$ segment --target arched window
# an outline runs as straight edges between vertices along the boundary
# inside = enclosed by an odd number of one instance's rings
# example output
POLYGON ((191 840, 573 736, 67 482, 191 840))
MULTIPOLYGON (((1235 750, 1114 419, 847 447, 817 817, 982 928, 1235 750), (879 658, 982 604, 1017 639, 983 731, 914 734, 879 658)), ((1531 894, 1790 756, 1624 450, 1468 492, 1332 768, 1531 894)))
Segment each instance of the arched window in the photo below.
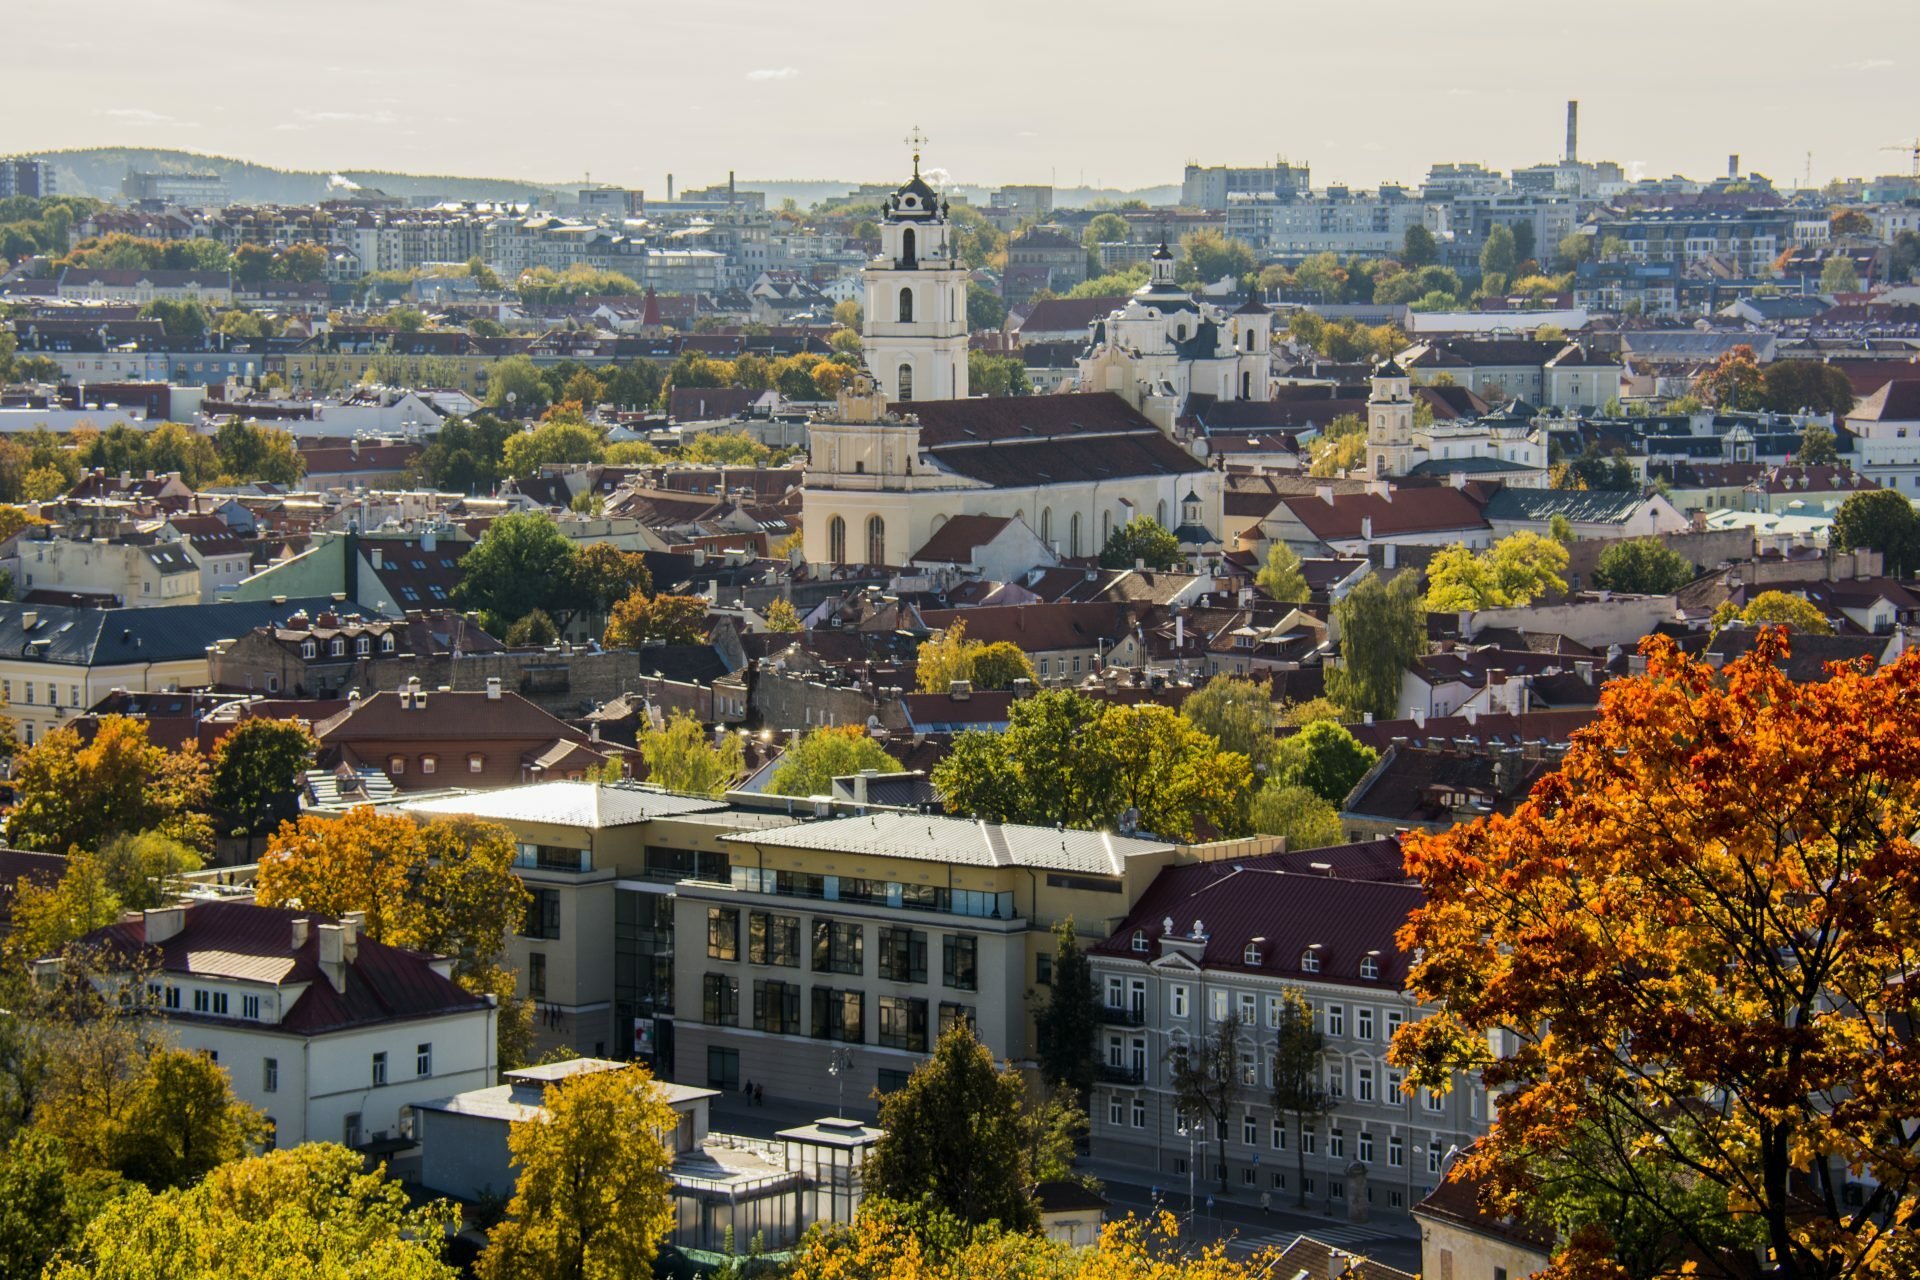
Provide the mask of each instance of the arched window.
POLYGON ((1157 501, 1155 519, 1158 524, 1165 528, 1167 525, 1166 503, 1164 499, 1157 501))
POLYGON ((1104 549, 1107 545, 1111 537, 1111 512, 1101 512, 1100 547, 1104 549))
POLYGON ((1185 341, 1187 337, 1187 328, 1184 321, 1176 326, 1175 336, 1177 341, 1185 341))
MULTIPOLYGON (((901 261, 903 266, 912 267, 916 262, 916 234, 912 228, 908 228, 903 231, 901 261)), ((911 319, 910 315, 903 315, 902 319, 911 319)))
POLYGON ((1069 556, 1078 557, 1081 553, 1081 516, 1076 511, 1070 519, 1069 538, 1069 556))
POLYGON ((903 286, 899 291, 898 302, 898 320, 903 323, 911 323, 914 319, 914 303, 913 292, 910 287, 903 286))
POLYGON ((1252 399, 1251 383, 1251 373, 1243 371, 1241 385, 1240 398, 1244 400, 1248 400, 1252 399))
POLYGON ((828 538, 829 542, 828 561, 835 564, 843 564, 846 560, 846 529, 843 517, 835 515, 828 522, 828 538))
POLYGON ((867 550, 866 563, 873 565, 884 565, 888 563, 885 557, 885 526, 883 518, 877 514, 869 517, 867 523, 867 550))
POLYGON ((901 401, 911 401, 914 395, 913 380, 913 369, 909 363, 903 362, 897 369, 897 398, 901 401))
POLYGON ((394 636, 390 633, 382 634, 381 641, 381 649, 383 653, 390 653, 395 650, 396 644, 394 636))
POLYGON ((1050 546, 1052 540, 1051 517, 1051 508, 1043 508, 1040 515, 1039 536, 1041 541, 1050 546))

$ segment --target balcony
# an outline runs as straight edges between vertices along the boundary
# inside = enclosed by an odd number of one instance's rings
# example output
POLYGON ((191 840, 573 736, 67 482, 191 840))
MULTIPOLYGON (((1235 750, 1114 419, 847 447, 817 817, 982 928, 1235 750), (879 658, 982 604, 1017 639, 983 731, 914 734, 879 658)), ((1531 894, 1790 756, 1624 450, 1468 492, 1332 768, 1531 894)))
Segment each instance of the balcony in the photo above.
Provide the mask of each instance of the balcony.
POLYGON ((1145 1072, 1143 1068, 1106 1064, 1101 1064, 1098 1069, 1098 1075, 1101 1081, 1105 1083, 1124 1085, 1141 1085, 1145 1083, 1145 1072))
POLYGON ((1107 1005, 1100 1008, 1099 1015, 1100 1021, 1105 1024, 1132 1027, 1139 1027, 1145 1025, 1146 1017, 1144 1007, 1119 1007, 1107 1005))

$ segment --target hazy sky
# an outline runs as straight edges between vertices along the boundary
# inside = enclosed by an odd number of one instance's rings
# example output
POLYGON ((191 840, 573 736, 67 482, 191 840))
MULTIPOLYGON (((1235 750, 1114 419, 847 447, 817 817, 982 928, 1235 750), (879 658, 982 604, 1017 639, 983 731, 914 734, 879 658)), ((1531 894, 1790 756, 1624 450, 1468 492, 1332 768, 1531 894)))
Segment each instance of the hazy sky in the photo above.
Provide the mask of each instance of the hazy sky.
POLYGON ((1474 160, 1504 168, 1558 157, 1567 97, 1580 99, 1582 158, 1616 160, 1651 175, 1722 173, 1729 152, 1783 184, 1799 179, 1810 157, 1814 179, 1906 171, 1909 157, 1879 149, 1920 135, 1920 82, 1911 63, 1920 20, 1917 0, 1621 0, 1602 6, 1498 0, 1315 2, 1308 0, 973 0, 969 3, 760 0, 174 0, 5 0, 9 52, 0 71, 0 152, 103 145, 173 146, 295 168, 368 168, 568 182, 584 174, 662 194, 669 171, 683 188, 726 178, 891 179, 907 165, 901 138, 917 123, 931 136, 927 162, 968 183, 1049 181, 1131 187, 1178 181, 1183 163, 1255 163, 1279 155, 1311 165, 1315 183, 1418 182, 1431 160, 1474 160))

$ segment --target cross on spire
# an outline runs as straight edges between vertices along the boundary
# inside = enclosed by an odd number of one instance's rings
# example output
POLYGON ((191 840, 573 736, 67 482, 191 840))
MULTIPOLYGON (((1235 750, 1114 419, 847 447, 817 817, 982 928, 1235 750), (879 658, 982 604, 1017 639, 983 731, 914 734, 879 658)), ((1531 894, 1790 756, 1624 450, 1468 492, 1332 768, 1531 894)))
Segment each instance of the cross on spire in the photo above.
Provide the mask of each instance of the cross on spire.
POLYGON ((903 141, 912 149, 914 177, 918 178, 922 149, 929 140, 916 124, 903 141))

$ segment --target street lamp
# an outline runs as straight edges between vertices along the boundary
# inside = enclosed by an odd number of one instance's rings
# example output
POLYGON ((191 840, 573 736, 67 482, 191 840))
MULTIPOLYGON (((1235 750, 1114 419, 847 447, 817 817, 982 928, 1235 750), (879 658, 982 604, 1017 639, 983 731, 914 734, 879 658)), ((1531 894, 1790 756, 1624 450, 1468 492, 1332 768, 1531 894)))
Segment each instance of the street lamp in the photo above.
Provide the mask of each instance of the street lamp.
POLYGON ((1189 1143, 1189 1229, 1197 1214, 1196 1160, 1196 1145, 1198 1150, 1206 1150, 1207 1138, 1201 1122, 1197 1118, 1190 1123, 1177 1126, 1176 1133, 1186 1137, 1189 1143))
POLYGON ((828 1069, 830 1076, 835 1078, 838 1088, 837 1116, 844 1119, 844 1098, 845 1078, 851 1071, 854 1064, 854 1056, 851 1049, 840 1045, 831 1051, 828 1069))

